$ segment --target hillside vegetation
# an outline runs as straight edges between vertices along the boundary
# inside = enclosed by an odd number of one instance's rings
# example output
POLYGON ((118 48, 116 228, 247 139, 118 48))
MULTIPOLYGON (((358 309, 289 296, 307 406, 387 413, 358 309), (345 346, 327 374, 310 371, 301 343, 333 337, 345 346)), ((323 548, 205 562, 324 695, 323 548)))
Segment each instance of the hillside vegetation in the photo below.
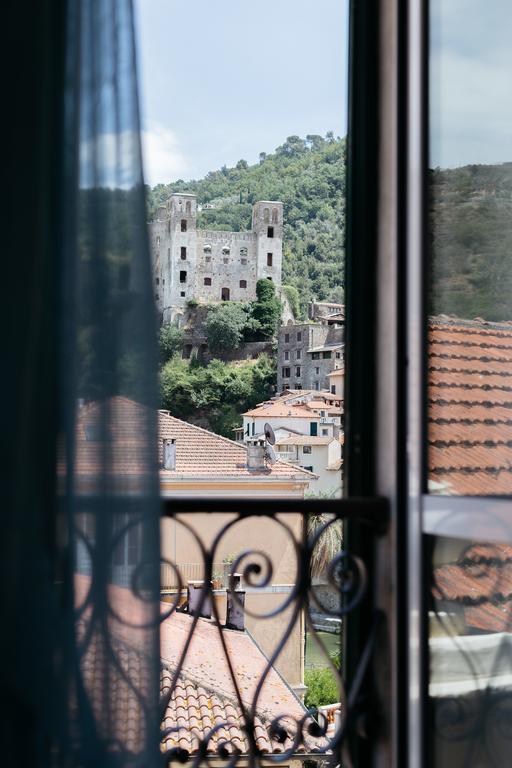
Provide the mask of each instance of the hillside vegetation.
POLYGON ((163 203, 171 193, 188 191, 197 194, 199 204, 214 203, 216 208, 201 211, 198 216, 198 228, 234 231, 248 230, 251 226, 252 203, 259 199, 280 200, 284 203, 284 238, 283 283, 298 289, 301 313, 305 313, 307 303, 314 299, 343 301, 346 141, 328 133, 325 138, 318 135, 309 135, 304 139, 293 135, 271 154, 262 153, 258 164, 251 166, 241 159, 233 169, 225 167, 207 174, 204 179, 186 182, 180 181, 167 185, 160 184, 147 191, 149 219, 153 218, 157 206, 163 203))
POLYGON ((488 320, 512 320, 512 163, 497 165, 473 165, 452 169, 435 169, 431 171, 430 202, 431 229, 430 234, 431 268, 430 311, 435 314, 444 313, 466 318, 481 317, 488 320))

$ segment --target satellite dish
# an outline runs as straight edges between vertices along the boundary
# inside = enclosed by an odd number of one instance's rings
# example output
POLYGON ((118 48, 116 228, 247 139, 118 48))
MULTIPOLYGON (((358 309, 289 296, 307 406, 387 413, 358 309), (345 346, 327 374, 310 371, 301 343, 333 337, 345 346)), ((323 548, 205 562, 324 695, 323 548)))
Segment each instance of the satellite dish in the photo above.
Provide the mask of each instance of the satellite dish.
POLYGON ((278 459, 275 451, 271 444, 268 444, 266 447, 265 456, 268 461, 272 465, 276 463, 278 459))
POLYGON ((270 446, 274 445, 276 440, 274 432, 272 427, 269 423, 265 423, 264 428, 264 434, 267 442, 270 446))

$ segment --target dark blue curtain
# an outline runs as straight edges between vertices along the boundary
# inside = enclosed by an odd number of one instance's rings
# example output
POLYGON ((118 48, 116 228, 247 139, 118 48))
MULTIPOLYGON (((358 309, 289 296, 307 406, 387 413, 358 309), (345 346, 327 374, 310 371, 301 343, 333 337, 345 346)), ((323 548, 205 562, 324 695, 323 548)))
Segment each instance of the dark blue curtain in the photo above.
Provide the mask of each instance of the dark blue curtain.
POLYGON ((158 760, 159 628, 159 497, 156 440, 156 335, 141 163, 132 6, 129 0, 39 0, 23 4, 8 2, 5 12, 2 78, 8 127, 4 148, 6 178, 11 180, 4 227, 5 370, 2 403, 3 464, 7 471, 3 490, 0 565, 3 616, 0 637, 0 678, 4 711, 1 721, 2 766, 151 766, 158 760))

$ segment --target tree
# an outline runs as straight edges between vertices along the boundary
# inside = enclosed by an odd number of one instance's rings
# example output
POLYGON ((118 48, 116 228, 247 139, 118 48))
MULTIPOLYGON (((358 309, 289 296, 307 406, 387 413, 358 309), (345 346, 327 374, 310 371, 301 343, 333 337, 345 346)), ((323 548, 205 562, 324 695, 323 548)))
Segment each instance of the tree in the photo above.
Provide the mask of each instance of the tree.
POLYGON ((311 574, 314 577, 325 576, 329 564, 338 553, 342 550, 343 540, 341 521, 335 519, 333 516, 326 513, 312 513, 308 518, 308 537, 314 536, 321 527, 328 525, 320 535, 312 553, 310 562, 311 574))
POLYGON ((257 281, 256 288, 257 300, 251 304, 252 317, 258 324, 258 333, 264 339, 274 338, 276 334, 281 315, 282 307, 281 303, 275 293, 275 288, 272 281, 265 279, 261 279, 257 281))
POLYGON ((243 333, 247 320, 247 312, 242 304, 234 302, 225 302, 209 309, 206 320, 206 335, 209 347, 214 353, 237 348, 242 340, 243 333))
POLYGON ((163 362, 168 360, 183 349, 184 337, 183 330, 174 324, 167 324, 162 326, 160 330, 159 341, 160 356, 163 362))

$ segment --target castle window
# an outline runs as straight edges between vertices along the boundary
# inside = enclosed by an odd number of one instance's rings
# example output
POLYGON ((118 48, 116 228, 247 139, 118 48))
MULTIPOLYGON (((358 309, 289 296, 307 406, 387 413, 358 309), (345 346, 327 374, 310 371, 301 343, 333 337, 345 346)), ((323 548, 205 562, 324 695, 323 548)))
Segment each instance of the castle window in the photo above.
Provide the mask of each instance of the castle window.
POLYGON ((284 341, 285 343, 289 343, 290 338, 290 334, 289 333, 285 333, 284 337, 284 341))
POLYGON ((289 378, 290 376, 290 368, 288 367, 283 367, 282 370, 282 377, 285 378, 289 378))
POLYGON ((210 277, 205 277, 204 280, 204 285, 209 286, 213 285, 212 284, 212 281, 210 277))
POLYGON ((224 301, 229 301, 230 299, 230 292, 229 288, 225 287, 224 286, 221 290, 221 300, 224 301))
POLYGON ((191 213, 191 201, 187 201, 186 204, 186 213, 189 214, 191 213))
POLYGON ((269 222, 269 210, 270 209, 266 208, 264 210, 264 222, 267 223, 269 222))
POLYGON ((187 258, 187 248, 182 246, 180 251, 181 259, 184 260, 187 258))
POLYGON ((297 332, 297 342, 301 342, 302 340, 302 332, 297 332))
POLYGON ((246 265, 247 263, 247 258, 241 258, 241 263, 242 265, 246 265))
POLYGON ((273 254, 271 253, 267 253, 267 266, 272 267, 273 265, 273 254))
POLYGON ((180 294, 181 297, 185 297, 186 293, 185 295, 185 291, 181 291, 180 294))
POLYGON ((207 244, 205 244, 203 248, 203 252, 206 254, 211 254, 212 249, 211 245, 207 244))
POLYGON ((286 361, 288 361, 290 356, 290 354, 289 350, 285 350, 284 355, 285 362, 286 361))
POLYGON ((207 255, 206 257, 205 255, 205 262, 209 263, 210 261, 211 263, 211 255, 207 255))
POLYGON ((269 226, 267 229, 267 234, 268 238, 273 238, 274 236, 274 228, 273 226, 269 226))
POLYGON ((247 288, 247 281, 245 280, 240 280, 239 285, 240 288, 247 288))
POLYGON ((186 219, 182 219, 181 222, 181 232, 186 232, 187 230, 187 223, 186 219))
POLYGON ((278 220, 278 210, 277 208, 273 208, 272 213, 272 222, 273 224, 277 224, 278 220))
POLYGON ((301 351, 302 350, 298 349, 296 351, 296 359, 301 359, 301 351))
POLYGON ((185 283, 187 279, 187 272, 183 270, 181 271, 180 272, 180 283, 185 283))
POLYGON ((158 284, 159 286, 159 278, 157 277, 155 281, 157 286, 158 284))
POLYGON ((222 249, 222 254, 225 255, 229 255, 230 253, 230 247, 228 246, 224 246, 222 249))
POLYGON ((301 367, 297 365, 295 373, 296 377, 300 377, 301 375, 301 367))
POLYGON ((242 257, 246 257, 248 252, 248 251, 247 247, 242 247, 240 250, 240 256, 242 257))
POLYGON ((315 367, 315 375, 319 375, 320 371, 319 367, 315 367))
POLYGON ((273 282, 273 281, 272 277, 268 276, 267 279, 268 280, 272 282, 273 282))

